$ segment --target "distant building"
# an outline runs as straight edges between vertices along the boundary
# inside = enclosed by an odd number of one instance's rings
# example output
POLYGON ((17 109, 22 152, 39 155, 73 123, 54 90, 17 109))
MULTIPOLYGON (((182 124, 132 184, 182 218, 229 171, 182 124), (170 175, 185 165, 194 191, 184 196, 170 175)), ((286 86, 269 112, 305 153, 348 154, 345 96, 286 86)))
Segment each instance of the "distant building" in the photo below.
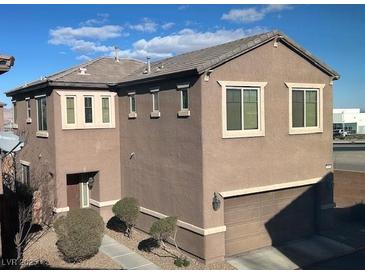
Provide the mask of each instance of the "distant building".
POLYGON ((333 129, 343 129, 353 134, 365 134, 365 113, 361 113, 359 108, 349 108, 347 109, 333 109, 333 129))

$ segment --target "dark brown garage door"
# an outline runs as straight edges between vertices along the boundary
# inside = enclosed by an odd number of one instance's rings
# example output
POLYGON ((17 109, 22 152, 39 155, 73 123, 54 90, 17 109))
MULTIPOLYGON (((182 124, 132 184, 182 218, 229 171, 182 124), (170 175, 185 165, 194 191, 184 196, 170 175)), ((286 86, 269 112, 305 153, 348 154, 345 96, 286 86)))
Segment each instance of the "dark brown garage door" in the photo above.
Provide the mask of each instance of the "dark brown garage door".
POLYGON ((224 199, 225 223, 227 230, 225 236, 225 240, 226 256, 230 256, 269 245, 274 245, 313 234, 315 229, 315 190, 314 186, 302 187, 247 195, 228 198, 224 199))

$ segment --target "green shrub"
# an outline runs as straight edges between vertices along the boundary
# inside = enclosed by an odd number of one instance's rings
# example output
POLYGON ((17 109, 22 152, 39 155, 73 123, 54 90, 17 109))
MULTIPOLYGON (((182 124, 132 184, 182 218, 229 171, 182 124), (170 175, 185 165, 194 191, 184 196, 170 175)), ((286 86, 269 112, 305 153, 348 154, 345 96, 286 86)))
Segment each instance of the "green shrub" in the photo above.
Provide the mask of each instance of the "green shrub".
POLYGON ((179 267, 183 267, 181 266, 188 267, 190 265, 190 261, 186 258, 178 257, 174 260, 174 264, 179 267))
POLYGON ((56 244, 59 250, 63 255, 66 262, 78 262, 91 257, 98 253, 98 250, 101 244, 104 231, 104 223, 102 218, 96 211, 86 208, 81 209, 74 209, 68 212, 67 216, 62 216, 55 221, 54 227, 58 237, 58 240, 56 244))
POLYGON ((154 222, 151 227, 150 229, 150 233, 154 239, 155 239, 160 242, 166 241, 169 237, 173 237, 174 234, 176 230, 177 217, 165 217, 167 218, 160 219, 154 222))
POLYGON ((115 216, 125 223, 126 227, 126 231, 125 232, 128 237, 130 237, 132 232, 132 229, 135 225, 137 218, 139 214, 139 205, 137 199, 136 199, 132 197, 126 197, 121 200, 120 200, 113 206, 112 210, 115 216))

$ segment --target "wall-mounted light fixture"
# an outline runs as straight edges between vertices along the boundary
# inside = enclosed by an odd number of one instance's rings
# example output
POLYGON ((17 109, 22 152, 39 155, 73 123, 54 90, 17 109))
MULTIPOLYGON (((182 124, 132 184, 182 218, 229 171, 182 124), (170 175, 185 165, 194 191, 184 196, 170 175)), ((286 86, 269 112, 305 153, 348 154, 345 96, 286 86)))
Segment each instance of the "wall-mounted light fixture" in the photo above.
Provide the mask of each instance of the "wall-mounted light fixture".
POLYGON ((93 185, 95 181, 93 177, 89 177, 88 181, 87 181, 89 189, 92 189, 93 187, 93 185))
POLYGON ((213 209, 216 211, 220 208, 221 203, 221 199, 220 201, 218 193, 214 192, 214 194, 212 202, 213 209))

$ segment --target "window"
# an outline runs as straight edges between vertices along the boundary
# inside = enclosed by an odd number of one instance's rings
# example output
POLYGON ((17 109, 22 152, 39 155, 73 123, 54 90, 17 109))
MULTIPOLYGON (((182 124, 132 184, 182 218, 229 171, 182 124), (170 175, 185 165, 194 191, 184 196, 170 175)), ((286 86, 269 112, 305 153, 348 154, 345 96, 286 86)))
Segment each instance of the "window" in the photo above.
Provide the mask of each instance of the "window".
POLYGON ((132 119, 136 118, 137 117, 136 108, 136 101, 135 92, 130 92, 132 93, 128 93, 129 99, 129 115, 128 117, 132 119))
POLYGON ((182 88, 181 91, 181 110, 188 110, 189 108, 189 101, 188 88, 182 88))
POLYGON ((29 185, 30 183, 30 168, 29 164, 27 164, 21 163, 22 171, 22 183, 25 184, 29 185))
POLYGON ((17 125, 17 105, 16 101, 13 101, 13 124, 17 125))
POLYGON ((318 90, 306 90, 292 89, 292 127, 314 127, 318 126, 318 117, 317 113, 318 109, 318 90))
POLYGON ((103 97, 101 98, 102 102, 102 122, 105 123, 110 123, 110 98, 108 97, 103 97))
POLYGON ((93 98, 89 96, 85 96, 84 99, 84 107, 85 123, 93 123, 93 98))
POLYGON ((158 112, 159 110, 159 92, 154 92, 153 94, 152 92, 153 104, 153 110, 154 112, 158 112))
POLYGON ((66 114, 67 124, 75 124, 76 119, 75 118, 75 97, 73 96, 67 96, 66 99, 66 114))
POLYGON ((219 81, 219 83, 222 87, 222 114, 223 138, 245 137, 264 136, 264 88, 267 84, 264 82, 252 82, 230 81, 219 81))
POLYGON ((324 85, 320 84, 303 84, 285 83, 289 88, 289 134, 297 134, 323 132, 322 125, 322 110, 323 102, 322 104, 323 91, 324 85))
POLYGON ((188 117, 190 116, 189 103, 190 98, 189 97, 189 88, 190 84, 188 83, 184 83, 186 84, 178 84, 177 87, 180 93, 180 111, 178 111, 178 117, 188 117))
POLYGON ((31 123, 31 109, 30 102, 30 98, 26 98, 26 106, 27 116, 26 121, 27 123, 31 123))
POLYGON ((38 131, 47 131, 47 107, 46 96, 44 96, 36 98, 37 102, 37 120, 38 124, 37 127, 38 131))

